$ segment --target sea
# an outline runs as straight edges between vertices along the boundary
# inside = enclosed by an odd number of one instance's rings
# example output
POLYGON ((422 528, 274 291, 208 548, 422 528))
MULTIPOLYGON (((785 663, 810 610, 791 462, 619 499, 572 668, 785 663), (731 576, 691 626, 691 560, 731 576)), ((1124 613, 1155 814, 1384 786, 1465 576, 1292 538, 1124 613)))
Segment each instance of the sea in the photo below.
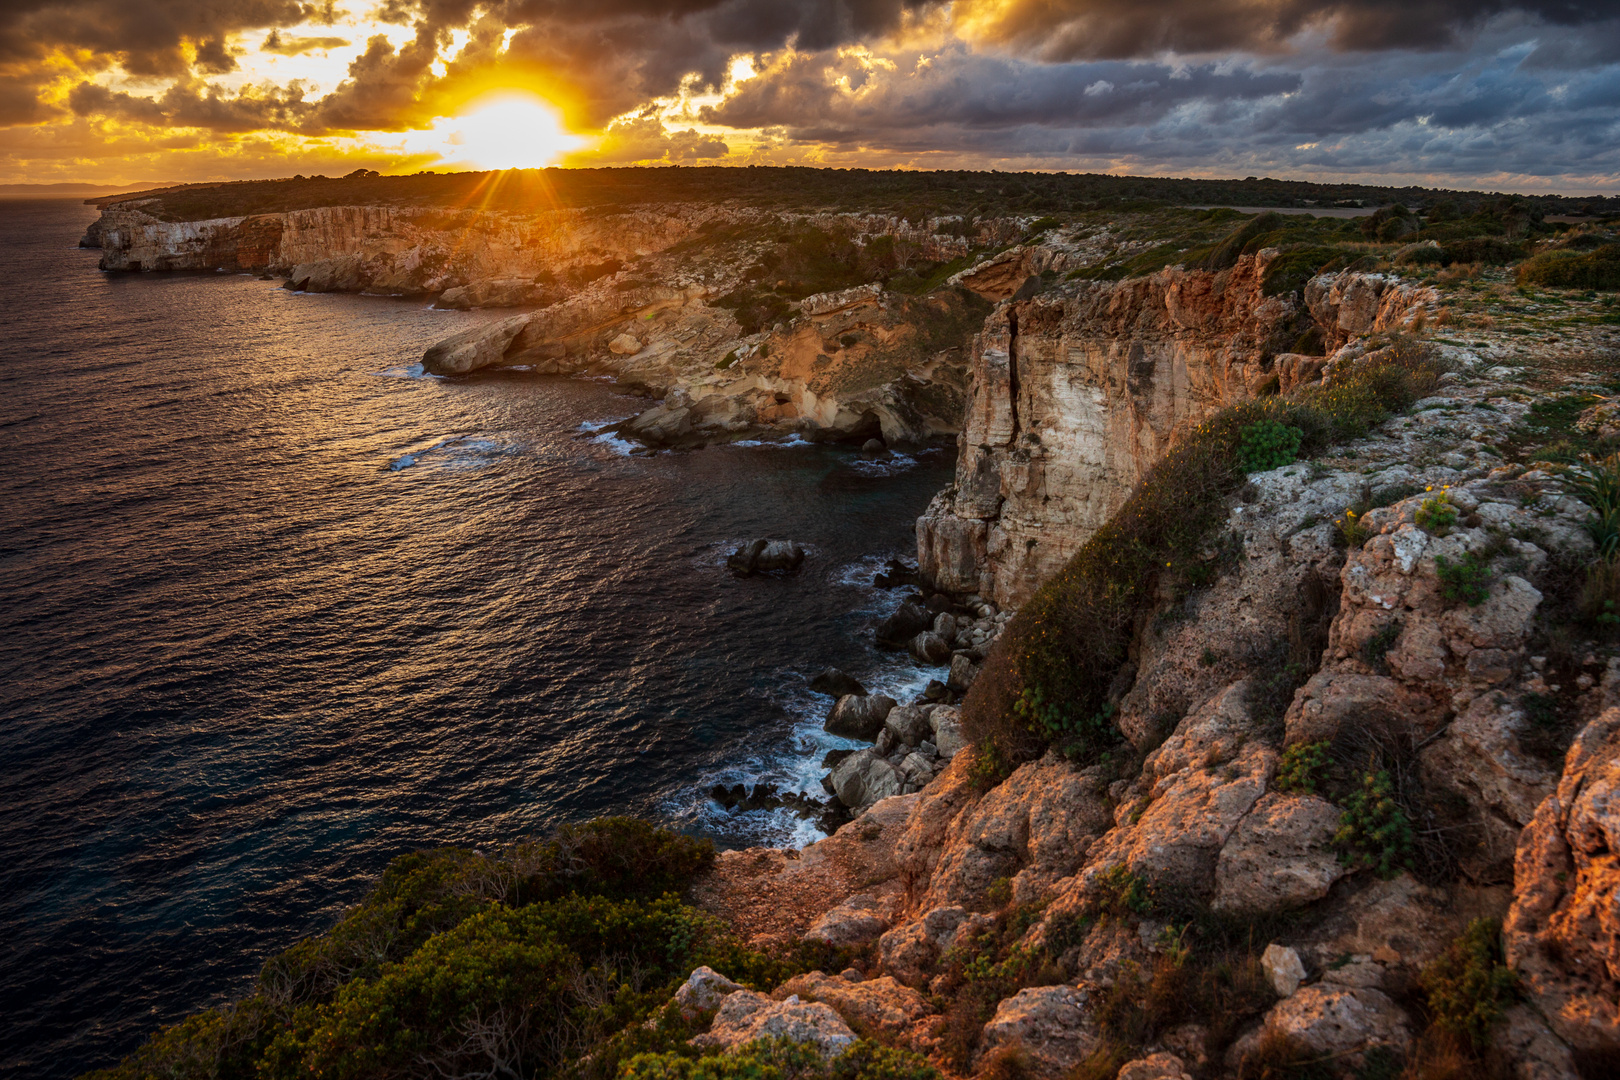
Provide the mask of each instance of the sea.
POLYGON ((871 628, 900 598, 871 584, 887 558, 914 558, 913 521, 952 472, 954 446, 870 460, 847 448, 771 443, 646 454, 606 430, 649 405, 603 381, 555 378, 516 368, 452 380, 423 375, 418 358, 433 340, 510 313, 436 311, 422 299, 300 294, 240 273, 105 275, 76 243, 96 210, 71 200, 0 201, 0 235, 10 282, 0 313, 0 1022, 0 1074, 57 1079, 113 1063, 161 1025, 244 993, 265 958, 333 924, 395 855, 445 845, 493 847, 601 814, 638 814, 728 846, 806 844, 818 829, 789 810, 725 812, 707 793, 718 783, 820 793, 822 755, 849 744, 819 731, 829 703, 806 683, 829 664, 900 697, 942 674, 874 648, 871 628), (737 578, 723 564, 728 552, 758 536, 799 540, 809 555, 798 575, 737 578))

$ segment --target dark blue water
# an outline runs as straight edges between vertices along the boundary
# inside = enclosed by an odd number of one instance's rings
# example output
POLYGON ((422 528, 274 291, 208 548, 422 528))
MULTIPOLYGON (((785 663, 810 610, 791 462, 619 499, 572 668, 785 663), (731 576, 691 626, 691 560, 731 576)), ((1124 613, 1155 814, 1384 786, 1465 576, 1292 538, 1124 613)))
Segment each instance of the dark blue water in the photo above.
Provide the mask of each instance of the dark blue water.
POLYGON ((427 342, 499 314, 449 313, 384 298, 294 295, 244 276, 104 276, 74 243, 94 211, 69 202, 0 203, 9 288, 0 313, 0 953, 0 1072, 60 1078, 115 1060, 160 1024, 241 992, 266 956, 330 924, 393 855, 425 846, 503 842, 604 811, 648 815, 731 843, 802 840, 814 833, 786 812, 727 817, 700 796, 709 784, 761 778, 816 788, 821 702, 803 688, 806 675, 831 662, 891 689, 927 677, 874 652, 864 631, 886 601, 863 583, 883 556, 911 552, 911 522, 951 469, 944 450, 875 469, 846 451, 818 448, 733 448, 636 458, 591 430, 642 405, 605 385, 508 372, 458 382, 421 377, 414 364, 427 342), (798 578, 736 580, 721 567, 725 551, 756 534, 799 538, 813 553, 798 578))

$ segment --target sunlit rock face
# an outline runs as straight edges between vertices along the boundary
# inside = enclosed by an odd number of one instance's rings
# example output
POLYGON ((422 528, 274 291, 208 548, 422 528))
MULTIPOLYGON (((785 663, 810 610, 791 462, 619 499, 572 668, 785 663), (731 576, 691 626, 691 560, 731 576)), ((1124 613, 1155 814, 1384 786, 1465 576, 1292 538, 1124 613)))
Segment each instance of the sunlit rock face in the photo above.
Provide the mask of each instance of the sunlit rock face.
MULTIPOLYGON (((1361 274, 1324 275, 1310 285, 1308 306, 1289 295, 1265 296, 1261 284, 1275 251, 1268 248, 1218 272, 1169 267, 1141 279, 1067 284, 1022 298, 1027 286, 1000 303, 974 344, 970 389, 954 487, 940 493, 917 523, 919 565, 924 579, 942 590, 983 595, 1003 605, 1019 605, 1114 513, 1145 474, 1182 433, 1226 405, 1319 378, 1323 359, 1292 352, 1296 342, 1313 327, 1329 342, 1343 341, 1347 327, 1357 333, 1397 328, 1434 295, 1361 274)), ((990 283, 1005 293, 1004 279, 990 283)))
POLYGON ((621 260, 664 249, 685 238, 717 212, 714 208, 690 208, 676 214, 641 210, 593 216, 579 210, 551 210, 530 214, 359 206, 324 207, 283 213, 173 222, 153 216, 157 200, 138 200, 105 207, 96 226, 103 252, 100 268, 111 271, 203 270, 262 271, 288 275, 291 286, 312 291, 363 291, 411 295, 437 293, 483 281, 526 278, 610 259, 621 260))
POLYGON ((1264 256, 1248 256, 1223 273, 1169 267, 1152 276, 1113 283, 1089 282, 999 305, 974 346, 971 389, 954 488, 941 493, 918 524, 919 557, 925 578, 947 591, 977 592, 1002 604, 1019 604, 1108 518, 1181 430, 1228 404, 1252 396, 1276 378, 1273 359, 1287 350, 1303 313, 1289 297, 1263 297, 1264 256))

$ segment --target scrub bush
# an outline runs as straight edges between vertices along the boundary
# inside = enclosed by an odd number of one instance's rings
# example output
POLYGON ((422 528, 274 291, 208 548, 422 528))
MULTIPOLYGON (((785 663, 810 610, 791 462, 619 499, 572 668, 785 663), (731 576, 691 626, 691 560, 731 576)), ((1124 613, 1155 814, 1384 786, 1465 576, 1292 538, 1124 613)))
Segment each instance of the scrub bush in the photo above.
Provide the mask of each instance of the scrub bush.
POLYGON ((1361 789, 1350 796, 1333 842, 1341 847, 1341 861, 1354 869, 1371 868, 1381 877, 1387 879, 1397 876, 1401 870, 1412 868, 1415 837, 1410 820, 1396 799, 1392 782, 1387 772, 1368 773, 1364 777, 1361 789))
POLYGON ((1612 291, 1620 289, 1620 244, 1608 244, 1585 254, 1567 250, 1555 250, 1536 255, 1520 265, 1517 274, 1518 284, 1562 288, 1612 291))
POLYGON ((1449 491, 1442 491, 1439 495, 1425 500, 1420 505, 1414 516, 1415 523, 1421 528, 1437 536, 1444 536, 1456 522, 1459 516, 1458 509, 1451 501, 1449 491))
POLYGON ((1272 420, 1262 420, 1244 427, 1240 433, 1239 458, 1245 472, 1268 471, 1296 461, 1302 433, 1297 429, 1272 420))
POLYGON ((1316 794, 1323 773, 1332 765, 1328 752, 1329 742, 1325 740, 1309 743, 1296 743, 1287 747, 1281 756, 1273 786, 1278 791, 1302 794, 1316 794))
POLYGON ((1426 998, 1433 1026, 1446 1034, 1466 1040, 1477 1053, 1487 1046, 1492 1029, 1503 1012, 1517 1000, 1517 976, 1505 963, 1498 922, 1476 918, 1446 951, 1421 972, 1419 982, 1426 998))
POLYGON ((1477 606, 1488 599, 1491 573, 1488 565, 1474 552, 1465 552, 1458 561, 1452 562, 1442 555, 1435 557, 1436 569, 1441 585, 1442 597, 1453 603, 1465 603, 1471 606, 1477 606))

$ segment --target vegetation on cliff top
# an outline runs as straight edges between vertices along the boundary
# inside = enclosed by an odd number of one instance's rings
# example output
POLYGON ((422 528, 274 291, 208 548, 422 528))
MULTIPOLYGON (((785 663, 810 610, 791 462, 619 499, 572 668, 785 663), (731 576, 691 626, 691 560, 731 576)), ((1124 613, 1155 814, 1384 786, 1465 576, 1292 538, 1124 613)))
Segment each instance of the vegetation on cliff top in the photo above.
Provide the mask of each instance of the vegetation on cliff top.
MULTIPOLYGON (((403 856, 391 862, 374 891, 327 933, 304 941, 267 961, 250 993, 238 1002, 194 1015, 160 1032, 119 1065, 89 1075, 104 1080, 186 1077, 252 1080, 300 1077, 578 1076, 606 1080, 638 1052, 698 1056, 686 1042, 695 1029, 662 1009, 679 983, 703 963, 744 984, 769 989, 797 972, 841 961, 832 949, 804 947, 802 956, 772 957, 742 946, 712 917, 681 902, 677 893, 713 861, 712 845, 624 817, 563 828, 549 840, 519 845, 492 857, 456 848, 403 856)), ((883 1057, 870 1079, 927 1080, 883 1057)))
MULTIPOLYGON (((948 214, 1041 215, 1109 208, 1117 211, 1167 205, 1221 204, 1243 206, 1310 207, 1403 205, 1417 207, 1448 206, 1454 215, 1499 197, 1478 193, 1265 179, 1233 180, 1174 179, 1093 174, 851 170, 792 167, 551 169, 382 176, 317 177, 188 185, 161 191, 157 215, 166 220, 191 220, 342 205, 376 205, 532 212, 552 208, 617 207, 640 203, 679 202, 724 203, 781 208, 833 207, 848 210, 886 210, 917 220, 948 214)), ((1620 214, 1620 198, 1529 196, 1520 201, 1543 214, 1620 214)), ((132 197, 134 193, 88 200, 103 205, 132 197)))

